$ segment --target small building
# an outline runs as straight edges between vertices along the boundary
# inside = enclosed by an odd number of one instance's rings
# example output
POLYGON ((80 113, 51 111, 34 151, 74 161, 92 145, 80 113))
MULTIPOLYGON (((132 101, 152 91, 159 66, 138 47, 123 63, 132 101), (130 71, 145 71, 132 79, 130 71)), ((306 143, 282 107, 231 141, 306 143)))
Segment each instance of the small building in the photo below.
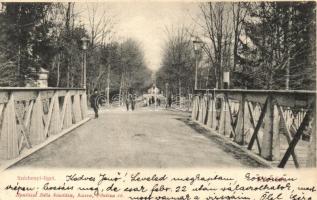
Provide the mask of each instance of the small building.
POLYGON ((153 95, 157 94, 157 96, 160 92, 159 87, 158 89, 154 83, 147 91, 147 93, 153 95))
POLYGON ((154 83, 150 88, 147 89, 147 93, 145 94, 143 94, 144 106, 150 106, 151 104, 155 105, 153 104, 159 103, 156 105, 160 105, 160 104, 165 98, 162 94, 161 90, 159 88, 158 89, 154 83))
POLYGON ((48 87, 48 79, 49 71, 43 68, 41 68, 38 70, 34 69, 36 68, 31 68, 30 72, 30 76, 28 78, 27 76, 26 87, 39 87, 43 88, 48 87))

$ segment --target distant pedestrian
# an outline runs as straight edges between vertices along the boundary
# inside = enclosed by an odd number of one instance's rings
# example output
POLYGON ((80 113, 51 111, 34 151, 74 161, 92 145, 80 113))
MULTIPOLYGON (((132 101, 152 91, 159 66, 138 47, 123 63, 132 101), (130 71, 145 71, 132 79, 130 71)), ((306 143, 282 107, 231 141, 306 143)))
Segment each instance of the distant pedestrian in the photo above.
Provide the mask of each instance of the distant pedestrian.
POLYGON ((130 101, 130 95, 132 94, 128 93, 126 97, 126 102, 125 100, 127 111, 129 111, 130 101))
POLYGON ((171 107, 172 101, 172 96, 170 95, 168 95, 168 107, 171 107))
POLYGON ((155 99, 153 95, 151 98, 151 103, 154 104, 155 104, 155 99))
POLYGON ((131 93, 131 105, 132 111, 134 111, 136 102, 136 95, 134 92, 133 96, 131 93))
POLYGON ((98 102, 98 94, 99 96, 98 91, 97 89, 94 89, 94 91, 90 98, 90 102, 91 106, 93 109, 95 114, 95 118, 98 118, 98 112, 99 106, 97 100, 98 102))
POLYGON ((143 100, 143 106, 147 106, 147 99, 145 97, 143 100))

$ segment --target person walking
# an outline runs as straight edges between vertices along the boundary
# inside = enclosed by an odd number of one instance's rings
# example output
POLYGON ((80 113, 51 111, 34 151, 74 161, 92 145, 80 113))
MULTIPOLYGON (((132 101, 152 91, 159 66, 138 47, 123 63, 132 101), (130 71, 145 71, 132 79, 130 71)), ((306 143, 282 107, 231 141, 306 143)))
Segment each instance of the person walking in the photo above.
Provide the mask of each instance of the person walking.
POLYGON ((153 95, 151 98, 151 103, 154 104, 155 104, 155 99, 153 95))
POLYGON ((130 96, 129 98, 130 94, 131 93, 127 93, 125 102, 126 104, 126 108, 128 112, 129 110, 129 104, 130 104, 129 100, 130 96))
POLYGON ((172 97, 170 93, 168 96, 168 107, 170 108, 172 104, 172 97))
POLYGON ((131 93, 131 105, 132 111, 134 111, 136 103, 136 95, 134 92, 133 95, 131 93))
POLYGON ((90 102, 91 106, 93 109, 95 114, 95 118, 98 118, 98 112, 99 106, 97 100, 98 102, 98 90, 96 89, 94 89, 94 91, 90 98, 90 102))

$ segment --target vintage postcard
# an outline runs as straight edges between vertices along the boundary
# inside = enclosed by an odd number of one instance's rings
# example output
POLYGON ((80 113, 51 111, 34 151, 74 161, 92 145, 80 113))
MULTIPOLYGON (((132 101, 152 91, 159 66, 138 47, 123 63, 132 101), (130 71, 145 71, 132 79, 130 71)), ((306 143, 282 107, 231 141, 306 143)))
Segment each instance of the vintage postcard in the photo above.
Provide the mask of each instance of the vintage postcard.
POLYGON ((137 0, 133 1, 17 2, 0 1, 0 200, 126 199, 131 200, 306 200, 317 199, 316 143, 316 1, 147 1, 137 0))

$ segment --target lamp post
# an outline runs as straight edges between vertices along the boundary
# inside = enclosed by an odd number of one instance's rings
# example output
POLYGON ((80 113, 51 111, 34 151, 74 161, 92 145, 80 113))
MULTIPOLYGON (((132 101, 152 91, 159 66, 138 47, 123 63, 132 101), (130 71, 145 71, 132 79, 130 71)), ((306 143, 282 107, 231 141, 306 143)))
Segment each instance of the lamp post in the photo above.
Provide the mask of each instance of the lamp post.
MULTIPOLYGON (((155 96, 155 112, 157 110, 157 91, 156 91, 156 83, 155 83, 155 87, 154 87, 154 96, 155 96)), ((156 82, 156 81, 155 81, 156 82)))
POLYGON ((198 77, 197 78, 198 74, 198 63, 199 65, 198 61, 199 63, 198 59, 198 55, 200 51, 201 47, 202 49, 203 42, 196 37, 195 41, 194 39, 193 42, 195 54, 195 62, 196 60, 195 65, 195 84, 194 89, 197 90, 197 85, 198 81, 197 83, 198 79, 197 81, 198 77))
POLYGON ((169 96, 168 91, 169 83, 165 83, 165 91, 166 103, 165 107, 167 108, 168 104, 168 94, 169 96))
POLYGON ((88 44, 89 39, 85 37, 84 36, 81 40, 82 42, 83 58, 82 74, 81 79, 82 77, 81 83, 83 88, 86 89, 86 56, 87 58, 86 52, 88 44))
MULTIPOLYGON (((109 53, 108 62, 108 66, 107 71, 108 69, 107 78, 107 106, 110 106, 110 78, 111 66, 110 62, 111 64, 111 59, 112 53, 111 55, 112 50, 112 46, 110 42, 109 49, 109 53)), ((120 97, 119 98, 120 100, 120 97)))

